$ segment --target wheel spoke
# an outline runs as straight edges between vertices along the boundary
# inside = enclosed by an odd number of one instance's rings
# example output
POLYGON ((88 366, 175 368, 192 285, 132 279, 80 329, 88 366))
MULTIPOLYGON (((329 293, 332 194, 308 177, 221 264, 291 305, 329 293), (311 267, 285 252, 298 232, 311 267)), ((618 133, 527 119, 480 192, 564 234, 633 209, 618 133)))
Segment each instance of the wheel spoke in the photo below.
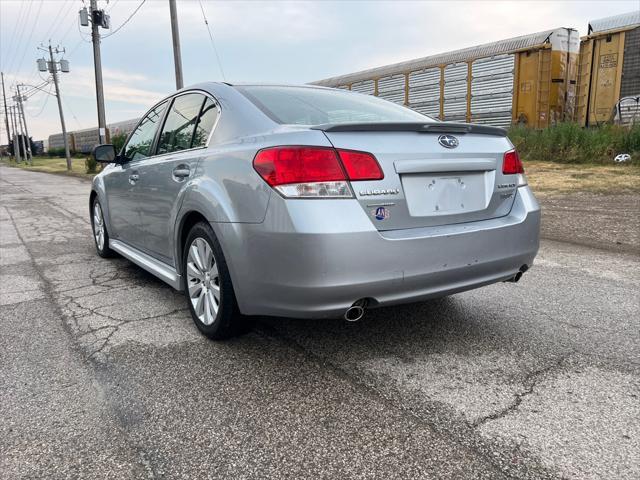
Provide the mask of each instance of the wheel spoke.
POLYGON ((211 278, 214 279, 218 277, 219 273, 217 264, 214 259, 212 264, 210 270, 209 270, 211 278))
POLYGON ((212 295, 215 299, 216 300, 216 304, 219 304, 220 300, 220 288, 219 286, 212 283, 210 287, 210 291, 212 295))
POLYGON ((215 292, 213 290, 209 290, 207 293, 208 300, 211 307, 212 314, 215 316, 217 313, 219 306, 219 294, 216 298, 215 292))
POLYGON ((198 281, 199 282, 189 282, 188 287, 189 295, 191 299, 195 299, 200 296, 199 295, 202 288, 202 283, 198 281))
POLYGON ((194 309, 198 317, 202 318, 204 311, 204 300, 206 295, 204 289, 201 289, 200 293, 198 297, 194 306, 194 309))
POLYGON ((198 269, 198 267, 192 262, 188 262, 187 267, 187 273, 189 277, 187 278, 194 277, 201 281, 204 280, 204 275, 202 271, 198 269))
POLYGON ((190 251, 189 255, 191 259, 195 262, 195 264, 200 271, 203 272, 205 271, 204 265, 201 258, 199 250, 196 243, 195 243, 190 247, 190 251))
POLYGON ((212 300, 208 291, 206 295, 205 309, 205 313, 206 323, 210 325, 215 320, 216 314, 217 309, 215 304, 212 300))
POLYGON ((207 242, 203 242, 204 257, 203 259, 205 267, 207 271, 210 271, 215 262, 214 256, 211 248, 207 242))
POLYGON ((197 238, 196 243, 197 249, 201 263, 200 262, 201 267, 204 272, 208 271, 210 250, 208 245, 206 241, 200 238, 197 238))

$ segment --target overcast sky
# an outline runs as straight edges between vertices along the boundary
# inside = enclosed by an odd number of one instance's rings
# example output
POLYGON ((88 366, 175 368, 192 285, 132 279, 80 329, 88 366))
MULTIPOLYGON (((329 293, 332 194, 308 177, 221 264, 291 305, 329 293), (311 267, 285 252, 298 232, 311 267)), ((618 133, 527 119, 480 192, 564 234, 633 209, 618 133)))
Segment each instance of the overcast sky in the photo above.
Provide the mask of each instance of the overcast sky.
MULTIPOLYGON (((227 81, 265 81, 303 83, 345 73, 558 27, 571 27, 586 35, 587 21, 639 9, 640 0, 564 1, 297 1, 292 2, 260 1, 247 2, 202 0, 204 12, 209 22, 227 81)), ((63 103, 68 131, 97 126, 92 52, 88 27, 78 27, 78 11, 83 5, 83 0, 0 0, 0 64, 8 91, 16 83, 36 84, 42 81, 34 61, 44 53, 36 50, 41 41, 67 48, 65 56, 71 63, 71 73, 60 74, 63 103)), ((115 34, 102 40, 102 60, 105 89, 107 123, 139 117, 155 102, 175 89, 168 0, 146 0, 137 13, 115 34)), ((197 0, 177 0, 185 85, 223 78, 197 0)), ((33 139, 42 139, 61 130, 55 98, 39 92, 26 103, 27 121, 33 139)), ((112 29, 100 32, 106 36, 124 23, 140 4, 142 0, 98 0, 111 17, 112 29)), ((3 120, 0 143, 7 143, 3 120)))

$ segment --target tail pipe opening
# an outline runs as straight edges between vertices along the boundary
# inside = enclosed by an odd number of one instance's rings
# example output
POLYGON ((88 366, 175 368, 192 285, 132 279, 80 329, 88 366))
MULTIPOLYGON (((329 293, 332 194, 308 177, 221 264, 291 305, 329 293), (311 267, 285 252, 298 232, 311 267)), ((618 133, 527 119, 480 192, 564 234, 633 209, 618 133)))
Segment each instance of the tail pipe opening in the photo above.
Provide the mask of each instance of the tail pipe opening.
POLYGON ((527 271, 529 267, 526 265, 522 265, 517 273, 512 277, 506 280, 506 282, 508 282, 517 283, 521 278, 523 274, 527 271))
POLYGON ((362 319, 364 315, 367 304, 367 299, 361 299, 353 303, 353 305, 346 310, 344 314, 344 319, 349 322, 356 322, 362 319))

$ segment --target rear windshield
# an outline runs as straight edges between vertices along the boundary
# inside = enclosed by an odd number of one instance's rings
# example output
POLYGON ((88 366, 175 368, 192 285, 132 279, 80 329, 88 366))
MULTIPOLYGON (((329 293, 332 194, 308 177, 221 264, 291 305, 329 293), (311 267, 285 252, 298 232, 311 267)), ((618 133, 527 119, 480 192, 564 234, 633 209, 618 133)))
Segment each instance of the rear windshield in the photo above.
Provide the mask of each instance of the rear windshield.
POLYGON ((372 96, 336 89, 325 89, 308 87, 260 86, 242 86, 236 88, 274 121, 281 124, 314 125, 329 123, 331 124, 381 122, 433 122, 431 118, 397 104, 372 96))

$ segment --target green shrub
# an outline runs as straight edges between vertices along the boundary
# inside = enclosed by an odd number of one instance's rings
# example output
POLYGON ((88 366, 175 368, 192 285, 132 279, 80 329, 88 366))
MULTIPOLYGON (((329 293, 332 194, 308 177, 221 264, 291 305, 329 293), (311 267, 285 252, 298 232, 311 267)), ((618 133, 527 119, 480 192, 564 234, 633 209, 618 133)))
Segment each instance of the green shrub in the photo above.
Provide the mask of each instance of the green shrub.
POLYGON ((583 128, 574 123, 563 123, 540 130, 535 130, 520 126, 514 126, 509 131, 509 137, 524 160, 531 160, 550 161, 564 163, 612 163, 615 156, 621 153, 629 153, 632 158, 632 163, 640 164, 640 125, 636 125, 630 128, 616 125, 606 125, 590 128, 583 128))
POLYGON ((58 148, 49 148, 47 152, 47 155, 51 157, 57 157, 64 158, 65 156, 65 149, 62 147, 58 148))
POLYGON ((96 173, 98 169, 98 163, 93 156, 94 155, 91 155, 85 158, 85 167, 86 173, 90 174, 92 173, 96 173))
POLYGON ((123 134, 119 134, 111 137, 111 142, 113 145, 115 149, 116 153, 119 153, 123 146, 126 140, 127 136, 127 135, 123 134))

